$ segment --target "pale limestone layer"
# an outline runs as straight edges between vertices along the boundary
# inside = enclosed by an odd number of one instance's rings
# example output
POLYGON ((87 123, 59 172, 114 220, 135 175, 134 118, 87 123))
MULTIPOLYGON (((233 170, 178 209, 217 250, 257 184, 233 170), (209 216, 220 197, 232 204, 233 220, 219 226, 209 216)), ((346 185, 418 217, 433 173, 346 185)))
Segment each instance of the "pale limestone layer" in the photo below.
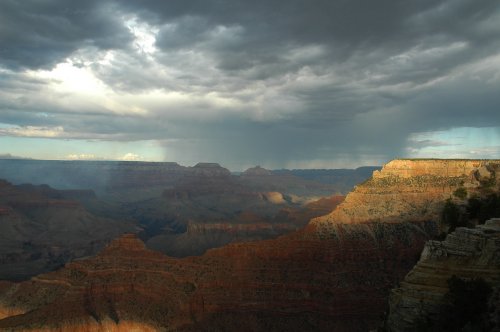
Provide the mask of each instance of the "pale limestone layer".
POLYGON ((432 320, 437 317, 444 295, 448 292, 447 280, 455 275, 461 278, 482 278, 494 287, 500 287, 500 218, 487 221, 484 225, 478 226, 474 229, 460 228, 448 235, 444 242, 428 241, 417 264, 408 274, 398 288, 393 290, 390 297, 390 313, 388 319, 389 330, 394 332, 405 331, 413 331, 419 317, 424 316, 432 320))
POLYGON ((442 159, 396 159, 398 160, 393 160, 386 164, 381 171, 375 171, 373 175, 375 177, 387 177, 392 175, 406 178, 415 176, 432 174, 447 177, 457 177, 468 176, 472 172, 492 164, 500 164, 500 160, 464 160, 442 159))
POLYGON ((0 320, 7 317, 18 315, 25 313, 25 311, 17 308, 12 308, 1 306, 0 307, 0 320))
POLYGON ((477 189, 485 179, 495 179, 495 175, 500 168, 500 160, 429 160, 394 160, 386 164, 381 171, 375 171, 370 179, 355 187, 354 191, 348 194, 344 202, 337 207, 331 214, 313 220, 312 224, 317 226, 320 230, 327 231, 333 223, 395 222, 439 220, 444 202, 449 198, 460 200, 452 194, 460 187, 465 188, 469 196, 477 191, 477 189))

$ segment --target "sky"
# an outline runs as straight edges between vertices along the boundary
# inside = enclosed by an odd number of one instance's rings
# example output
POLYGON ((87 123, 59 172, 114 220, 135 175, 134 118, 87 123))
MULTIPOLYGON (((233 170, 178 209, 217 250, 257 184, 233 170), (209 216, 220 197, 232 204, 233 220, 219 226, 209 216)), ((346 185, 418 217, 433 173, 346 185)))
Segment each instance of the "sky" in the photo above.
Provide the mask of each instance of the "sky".
POLYGON ((269 168, 333 168, 379 165, 397 157, 436 158, 500 158, 500 2, 496 0, 251 0, 122 0, 63 1, 59 0, 0 0, 0 156, 45 159, 73 159, 171 161, 190 166, 200 161, 217 162, 232 170, 241 170, 257 164, 269 168))

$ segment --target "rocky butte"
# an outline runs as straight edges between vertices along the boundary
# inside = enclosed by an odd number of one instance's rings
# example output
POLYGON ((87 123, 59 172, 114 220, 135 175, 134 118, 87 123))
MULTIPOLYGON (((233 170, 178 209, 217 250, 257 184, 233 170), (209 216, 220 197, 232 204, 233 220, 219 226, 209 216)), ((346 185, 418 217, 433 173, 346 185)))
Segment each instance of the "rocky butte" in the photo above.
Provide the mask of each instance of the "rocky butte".
POLYGON ((40 275, 22 283, 0 282, 0 312, 6 317, 0 321, 0 329, 12 330, 113 331, 128 331, 132 329, 163 331, 237 330, 242 331, 270 330, 293 331, 367 331, 378 327, 391 290, 411 269, 418 260, 424 245, 441 227, 439 210, 447 199, 460 199, 453 194, 459 188, 465 187, 467 196, 479 192, 483 183, 498 191, 496 176, 500 161, 395 160, 389 163, 371 179, 360 185, 329 215, 312 220, 304 229, 272 240, 231 244, 218 249, 213 249, 201 256, 175 259, 147 249, 134 235, 124 235, 96 256, 71 262, 58 271, 40 275))

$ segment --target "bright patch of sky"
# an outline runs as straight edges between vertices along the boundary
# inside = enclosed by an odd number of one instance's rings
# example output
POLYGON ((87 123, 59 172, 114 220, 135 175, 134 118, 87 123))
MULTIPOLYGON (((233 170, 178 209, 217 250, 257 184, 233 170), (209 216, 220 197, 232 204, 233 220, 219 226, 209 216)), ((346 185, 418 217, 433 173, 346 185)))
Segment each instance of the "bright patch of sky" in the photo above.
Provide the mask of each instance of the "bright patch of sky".
POLYGON ((473 159, 478 158, 493 159, 500 158, 500 127, 487 127, 483 128, 463 127, 446 130, 421 133, 412 135, 409 140, 411 146, 407 150, 410 156, 418 158, 423 157, 446 158, 469 158, 473 159))
POLYGON ((0 136, 0 154, 10 153, 15 156, 35 159, 58 160, 120 160, 143 161, 164 161, 164 149, 154 141, 142 141, 126 142, 91 140, 59 140, 44 138, 30 138, 22 137, 0 136))
POLYGON ((136 50, 145 55, 149 55, 153 54, 157 50, 155 46, 156 39, 159 29, 148 24, 144 22, 139 21, 137 17, 133 16, 131 17, 125 18, 125 25, 134 36, 135 37, 134 46, 136 50))

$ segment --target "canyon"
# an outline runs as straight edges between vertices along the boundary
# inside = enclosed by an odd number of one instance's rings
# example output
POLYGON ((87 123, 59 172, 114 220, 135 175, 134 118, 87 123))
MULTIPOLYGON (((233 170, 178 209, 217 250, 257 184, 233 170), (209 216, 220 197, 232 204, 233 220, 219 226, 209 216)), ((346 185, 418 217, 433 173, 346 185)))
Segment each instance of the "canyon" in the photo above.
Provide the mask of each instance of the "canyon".
POLYGON ((301 170, 289 170, 271 171, 258 166, 251 168, 240 174, 233 174, 227 169, 216 163, 199 163, 190 168, 173 163, 81 161, 0 160, 0 177, 5 177, 19 188, 38 192, 56 199, 65 199, 77 202, 88 212, 96 217, 134 224, 139 237, 146 242, 148 247, 176 257, 204 254, 207 249, 218 247, 233 242, 273 238, 301 228, 312 218, 328 213, 343 199, 341 193, 358 181, 364 180, 375 167, 366 167, 359 170, 328 170, 308 171, 308 178, 296 176, 301 170), (331 199, 323 200, 321 209, 309 204, 329 195, 331 199), (310 177, 318 172, 322 175, 321 182, 310 177))
POLYGON ((172 163, 71 162, 26 160, 0 160, 0 174, 7 176, 18 184, 2 181, 0 188, 0 227, 2 231, 0 245, 0 279, 21 280, 56 269, 75 258, 94 255, 114 238, 125 232, 135 232, 150 248, 178 257, 204 254, 206 250, 234 242, 268 239, 300 229, 312 218, 328 213, 343 200, 343 195, 315 201, 325 193, 338 192, 333 185, 304 180, 289 174, 279 175, 259 167, 251 169, 239 176, 232 175, 228 170, 215 163, 200 163, 192 167, 185 167, 172 163), (57 189, 41 183, 60 185, 63 189, 57 189), (27 180, 33 180, 36 184, 26 184, 27 180), (75 186, 80 185, 90 189, 82 189, 75 186))
POLYGON ((94 215, 72 197, 82 193, 70 191, 58 191, 46 186, 15 186, 5 181, 0 180, 0 279, 20 280, 61 267, 66 262, 77 257, 93 255, 99 251, 112 239, 125 232, 136 231, 136 226, 132 223, 112 220, 94 215))
POLYGON ((297 331, 334 329, 339 331, 362 330, 371 326, 380 319, 379 307, 383 306, 389 289, 413 264, 425 239, 422 226, 409 224, 394 226, 373 224, 361 228, 348 225, 340 226, 330 240, 318 240, 315 235, 307 232, 287 235, 275 240, 232 244, 219 249, 211 249, 203 256, 175 259, 145 248, 144 244, 132 234, 124 235, 95 257, 71 262, 58 271, 35 277, 28 281, 16 284, 4 283, 0 289, 0 303, 4 313, 12 312, 23 313, 0 320, 0 329, 59 329, 76 331, 97 328, 104 330, 112 322, 116 329, 125 331, 130 321, 157 330, 177 331, 204 330, 257 330, 276 329, 297 331), (372 232, 387 240, 382 241, 372 238, 372 232))
MULTIPOLYGON (((8 330, 53 330, 78 331, 103 330, 126 331, 132 328, 156 331, 238 330, 243 331, 268 330, 307 331, 366 331, 378 327, 386 310, 391 291, 418 262, 429 257, 430 247, 450 247, 428 241, 449 227, 441 222, 441 212, 447 201, 463 204, 470 198, 499 192, 496 177, 500 161, 490 160, 394 160, 387 164, 371 178, 356 187, 345 199, 331 199, 336 207, 332 212, 326 212, 320 201, 309 208, 327 214, 312 219, 305 227, 274 239, 231 243, 220 248, 210 249, 200 256, 174 258, 150 249, 134 234, 125 234, 112 242, 96 256, 74 260, 61 269, 34 277, 24 282, 0 282, 0 328, 8 330), (426 251, 420 255, 427 241, 426 251)), ((206 193, 207 184, 197 191, 167 190, 164 195, 171 198, 195 200, 206 193)), ((210 233, 225 226, 212 222, 205 225, 187 224, 191 233, 210 233)), ((447 241, 461 248, 464 236, 448 235, 447 241)), ((244 177, 269 177, 268 173, 257 168, 244 177)), ((231 232, 247 232, 250 227, 241 222, 235 229, 227 228, 231 232)), ((393 303, 405 303, 396 301, 391 294, 391 315, 396 315, 393 303)), ((487 223, 481 234, 490 234, 491 223, 487 223)), ((244 213, 241 220, 256 218, 253 214, 244 213)), ((281 202, 279 194, 271 194, 272 201, 281 202)), ((458 234, 476 234, 458 228, 458 234)), ((239 189, 229 186, 231 194, 239 189)), ((402 311, 401 317, 409 316, 402 311)))

